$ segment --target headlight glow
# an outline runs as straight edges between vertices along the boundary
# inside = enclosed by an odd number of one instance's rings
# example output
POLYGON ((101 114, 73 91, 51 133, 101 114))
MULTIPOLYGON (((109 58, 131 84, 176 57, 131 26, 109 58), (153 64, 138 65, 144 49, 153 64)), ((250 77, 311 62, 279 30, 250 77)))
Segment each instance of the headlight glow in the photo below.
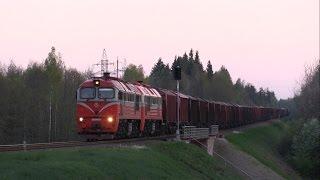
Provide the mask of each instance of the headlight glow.
POLYGON ((94 80, 94 84, 97 86, 101 85, 100 84, 100 81, 98 80, 94 80))
POLYGON ((113 122, 113 117, 108 117, 107 120, 109 123, 113 122))
POLYGON ((79 120, 81 122, 85 119, 82 117, 80 117, 79 120))

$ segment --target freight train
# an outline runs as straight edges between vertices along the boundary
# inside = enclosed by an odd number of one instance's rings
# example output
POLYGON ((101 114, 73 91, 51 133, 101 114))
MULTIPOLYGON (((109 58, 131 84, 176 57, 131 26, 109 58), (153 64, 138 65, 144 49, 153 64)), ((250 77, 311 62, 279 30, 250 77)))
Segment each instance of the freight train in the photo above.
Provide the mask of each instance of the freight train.
POLYGON ((143 136, 154 136, 162 134, 173 134, 177 129, 177 110, 179 113, 179 126, 190 125, 200 127, 209 127, 212 125, 217 125, 223 129, 236 127, 260 121, 264 121, 276 118, 280 118, 289 114, 288 110, 283 108, 278 108, 250 106, 241 106, 241 105, 212 101, 187 95, 170 90, 152 87, 141 82, 130 83, 114 77, 110 77, 107 73, 102 77, 98 77, 87 80, 81 84, 77 92, 76 119, 77 129, 78 133, 89 139, 97 139, 104 136, 111 138, 129 138, 143 136), (180 109, 177 109, 178 105, 178 100, 180 109))

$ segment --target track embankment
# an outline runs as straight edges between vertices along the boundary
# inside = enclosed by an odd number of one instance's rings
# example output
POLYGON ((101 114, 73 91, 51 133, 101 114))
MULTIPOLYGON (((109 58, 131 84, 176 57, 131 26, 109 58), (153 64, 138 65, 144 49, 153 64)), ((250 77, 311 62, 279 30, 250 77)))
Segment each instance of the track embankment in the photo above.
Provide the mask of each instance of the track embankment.
POLYGON ((222 138, 218 138, 215 142, 215 151, 226 159, 230 161, 236 166, 247 173, 253 179, 270 179, 274 180, 279 179, 279 180, 284 179, 268 167, 263 164, 251 156, 238 149, 228 142, 226 139, 222 138))
POLYGON ((101 141, 85 142, 87 141, 73 141, 61 142, 43 143, 23 144, 4 145, 0 145, 0 152, 17 151, 37 150, 46 149, 62 148, 75 147, 81 147, 98 146, 102 146, 106 145, 110 146, 120 144, 131 143, 147 141, 152 140, 165 140, 174 138, 176 137, 171 135, 167 135, 165 136, 145 137, 138 138, 124 139, 109 140, 101 141))
POLYGON ((179 142, 144 141, 139 145, 118 145, 106 148, 105 146, 78 148, 64 148, 41 151, 15 152, 6 152, 0 153, 0 179, 205 179, 203 180, 212 179, 239 179, 238 174, 231 168, 227 167, 218 159, 211 157, 204 151, 195 145, 179 142))
POLYGON ((288 130, 288 126, 285 122, 278 120, 273 120, 269 121, 263 122, 226 131, 224 134, 226 139, 218 139, 216 145, 216 149, 228 159, 252 174, 255 178, 253 179, 277 179, 281 178, 290 179, 301 179, 297 174, 286 162, 284 157, 279 152, 279 148, 285 135, 288 130), (275 176, 278 175, 278 178, 275 176))

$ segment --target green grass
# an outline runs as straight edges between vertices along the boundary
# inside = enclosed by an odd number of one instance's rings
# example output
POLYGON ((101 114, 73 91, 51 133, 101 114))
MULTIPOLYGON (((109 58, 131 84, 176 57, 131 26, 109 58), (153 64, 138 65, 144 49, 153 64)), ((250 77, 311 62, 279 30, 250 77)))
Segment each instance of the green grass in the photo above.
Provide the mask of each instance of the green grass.
POLYGON ((279 153, 278 152, 278 146, 280 142, 281 144, 281 139, 284 137, 288 127, 285 123, 281 122, 277 122, 270 125, 263 126, 255 128, 248 129, 242 133, 234 134, 230 134, 226 136, 226 139, 240 149, 245 152, 249 154, 265 165, 269 167, 280 175, 287 179, 297 178, 295 174, 290 173, 278 162, 284 162, 279 153))
POLYGON ((104 148, 105 147, 66 149, 26 152, 22 152, 0 153, 0 179, 235 179, 239 179, 238 175, 230 169, 224 167, 223 163, 206 154, 207 153, 195 145, 173 142, 162 142, 158 143, 153 143, 148 145, 144 148, 122 147, 104 148))

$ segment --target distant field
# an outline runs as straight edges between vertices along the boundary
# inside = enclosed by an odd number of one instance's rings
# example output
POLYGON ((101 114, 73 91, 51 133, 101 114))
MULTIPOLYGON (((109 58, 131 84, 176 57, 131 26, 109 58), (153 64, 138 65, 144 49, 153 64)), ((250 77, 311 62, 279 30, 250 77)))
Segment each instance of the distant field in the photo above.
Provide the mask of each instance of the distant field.
POLYGON ((226 139, 240 149, 254 157, 259 161, 269 167, 283 177, 288 179, 297 178, 297 176, 292 172, 288 170, 287 166, 284 162, 280 155, 277 151, 277 147, 281 139, 284 135, 287 127, 285 123, 281 122, 277 122, 270 125, 263 126, 254 128, 248 129, 241 133, 233 134, 226 135, 226 139))
POLYGON ((194 145, 174 142, 161 142, 150 144, 146 146, 136 146, 105 148, 101 147, 51 150, 28 152, 22 152, 0 153, 0 179, 239 179, 238 175, 230 169, 224 167, 224 163, 221 162, 206 154, 207 153, 194 145))

